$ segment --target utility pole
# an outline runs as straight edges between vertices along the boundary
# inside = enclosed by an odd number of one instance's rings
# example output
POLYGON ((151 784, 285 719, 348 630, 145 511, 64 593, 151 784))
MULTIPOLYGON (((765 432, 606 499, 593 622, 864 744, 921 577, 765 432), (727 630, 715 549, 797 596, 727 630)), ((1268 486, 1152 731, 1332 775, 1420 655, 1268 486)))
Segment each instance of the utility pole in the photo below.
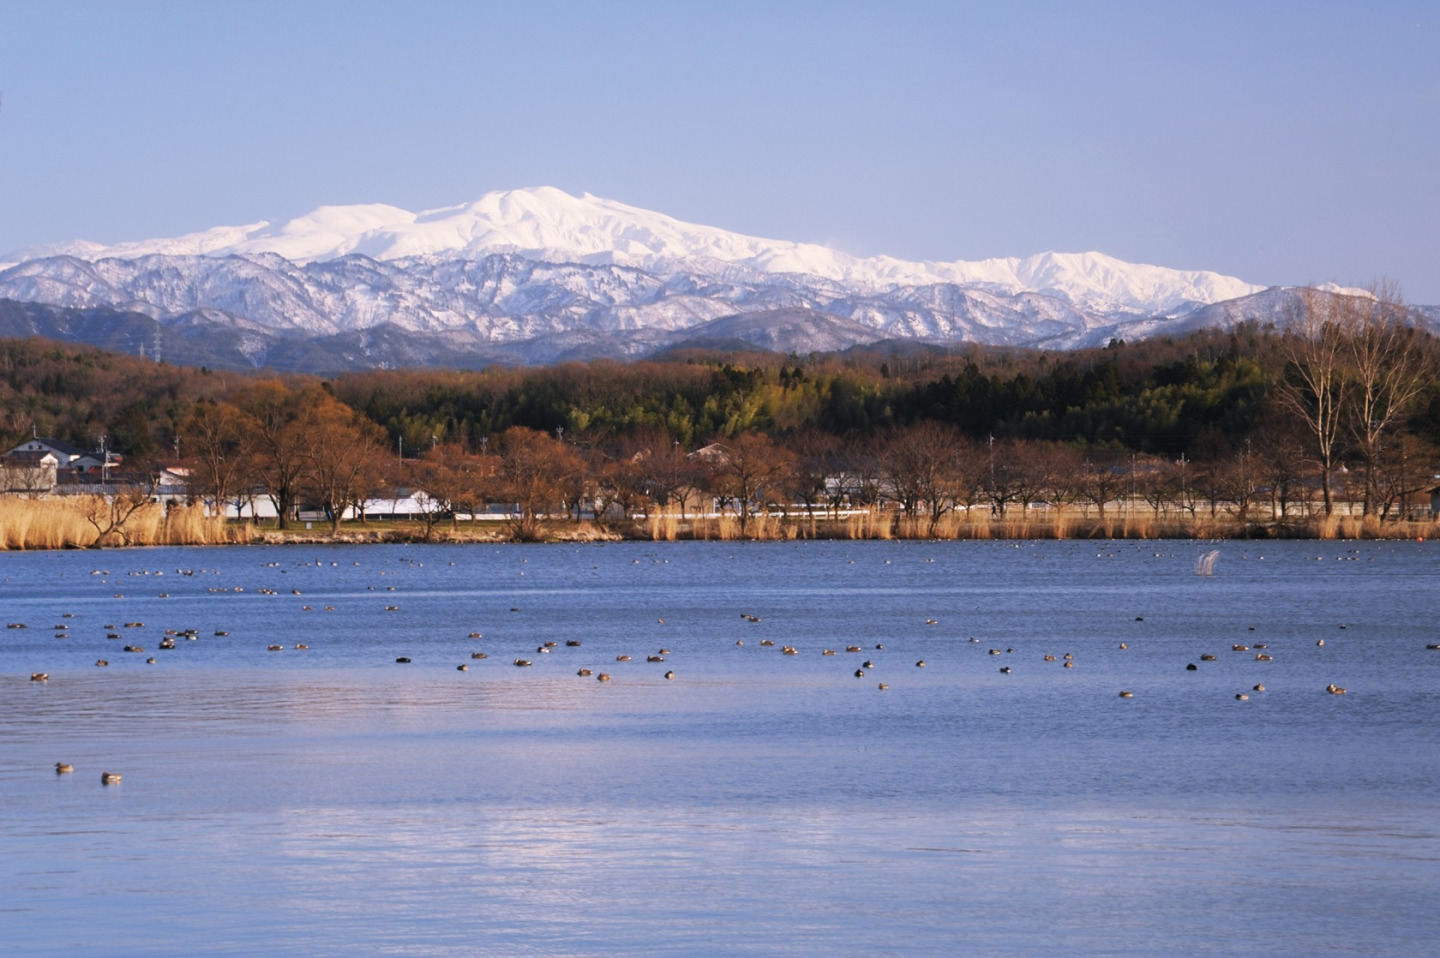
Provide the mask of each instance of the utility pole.
POLYGON ((1186 468, 1187 460, 1184 452, 1182 451, 1179 462, 1181 469, 1181 505, 1182 509, 1188 511, 1188 488, 1186 478, 1186 468))

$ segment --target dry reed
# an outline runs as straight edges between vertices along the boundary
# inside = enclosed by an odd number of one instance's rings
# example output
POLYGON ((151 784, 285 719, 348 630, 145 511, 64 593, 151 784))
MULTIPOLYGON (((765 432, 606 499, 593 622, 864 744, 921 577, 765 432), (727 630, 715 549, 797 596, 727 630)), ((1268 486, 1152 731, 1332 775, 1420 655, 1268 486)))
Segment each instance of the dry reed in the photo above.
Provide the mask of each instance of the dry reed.
POLYGON ((0 548, 12 550, 80 548, 120 545, 191 545, 249 541, 248 525, 231 531, 220 517, 208 515, 201 505, 175 507, 167 511, 155 502, 143 504, 110 529, 111 521, 126 510, 113 511, 106 500, 93 496, 83 496, 34 499, 0 496, 0 548))

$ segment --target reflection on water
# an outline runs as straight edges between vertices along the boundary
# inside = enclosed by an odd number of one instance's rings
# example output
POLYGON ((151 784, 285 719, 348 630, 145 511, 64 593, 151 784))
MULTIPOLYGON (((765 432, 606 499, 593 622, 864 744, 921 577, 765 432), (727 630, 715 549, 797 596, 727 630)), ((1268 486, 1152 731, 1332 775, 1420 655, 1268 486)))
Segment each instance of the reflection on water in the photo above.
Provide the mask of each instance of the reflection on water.
POLYGON ((692 545, 179 550, 0 556, 2 615, 30 627, 0 633, 0 862, 8 947, 19 953, 789 954, 1426 954, 1438 937, 1440 750, 1429 731, 1440 697, 1433 586, 1440 551, 1426 543, 1224 545, 1210 577, 1193 574, 1201 543, 828 543, 692 545), (100 770, 123 771, 122 785, 101 787, 100 770))

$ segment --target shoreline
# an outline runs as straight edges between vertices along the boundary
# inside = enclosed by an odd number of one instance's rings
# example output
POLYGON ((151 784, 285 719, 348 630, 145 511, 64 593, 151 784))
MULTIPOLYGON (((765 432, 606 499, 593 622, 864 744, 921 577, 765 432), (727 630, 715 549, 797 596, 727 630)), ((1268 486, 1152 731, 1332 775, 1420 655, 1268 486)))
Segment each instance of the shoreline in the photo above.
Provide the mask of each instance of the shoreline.
POLYGON ((673 515, 599 524, 589 520, 557 519, 528 524, 522 534, 504 522, 437 524, 427 531, 423 523, 379 521, 342 524, 338 532, 317 528, 276 529, 273 525, 160 515, 139 528, 114 532, 97 543, 94 528, 61 528, 41 522, 20 522, 0 509, 0 551, 41 551, 163 546, 274 545, 457 544, 718 541, 782 542, 808 540, 885 541, 1005 540, 1009 541, 1104 540, 1425 540, 1440 527, 1435 521, 1383 521, 1373 517, 1314 517, 1265 521, 1176 517, 1081 517, 1062 515, 989 517, 936 524, 884 513, 839 518, 758 516, 742 525, 736 517, 725 515, 682 519, 673 515))

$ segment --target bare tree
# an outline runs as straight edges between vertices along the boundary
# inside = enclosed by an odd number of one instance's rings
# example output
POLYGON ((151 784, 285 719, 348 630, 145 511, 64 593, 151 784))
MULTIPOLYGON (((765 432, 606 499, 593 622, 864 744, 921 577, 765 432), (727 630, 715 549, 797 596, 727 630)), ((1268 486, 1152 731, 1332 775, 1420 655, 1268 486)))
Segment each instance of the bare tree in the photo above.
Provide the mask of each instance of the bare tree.
POLYGON ((673 502, 679 506, 681 519, 685 520, 688 503, 695 496, 704 474, 703 464, 691 458, 680 443, 665 433, 659 432, 646 437, 649 443, 639 453, 639 464, 642 486, 646 496, 662 507, 667 507, 673 502))
POLYGON ((962 438, 955 427, 929 420, 923 420, 890 437, 880 453, 887 494, 898 503, 904 515, 912 519, 924 514, 928 522, 927 534, 933 535, 944 515, 953 510, 963 495, 964 479, 963 473, 962 438))
POLYGON ((1389 284, 1372 287, 1369 297, 1346 297, 1344 302, 1350 362, 1354 383, 1352 398, 1354 406, 1349 419, 1349 430, 1363 461, 1364 475, 1363 513, 1369 515, 1375 507, 1377 496, 1377 468, 1384 437, 1401 423, 1432 376, 1433 358, 1429 337, 1417 330, 1397 290, 1389 284))
POLYGON ((365 494, 373 485, 367 473, 378 474, 382 432, 379 427, 327 395, 312 397, 314 404, 305 410, 298 424, 304 439, 305 470, 303 486, 330 518, 332 535, 338 533, 340 522, 351 508, 364 500, 365 494))
POLYGON ((829 434, 809 429, 794 437, 789 445, 794 454, 792 467, 785 479, 785 489, 789 499, 804 504, 808 516, 813 520, 816 505, 829 505, 829 483, 840 471, 839 441, 829 434))
POLYGON ((539 538, 541 518, 562 508, 566 500, 567 480, 580 469, 578 458, 571 448, 544 433, 522 427, 512 427, 499 436, 502 487, 505 497, 516 504, 517 513, 510 521, 512 536, 521 542, 539 538))
POLYGON ((748 531, 749 523, 756 509, 763 509, 776 498, 789 465, 790 454, 762 433, 739 433, 724 443, 721 450, 712 461, 712 487, 718 495, 734 503, 738 514, 742 536, 748 531))
POLYGON ((1304 506, 1312 500, 1311 482, 1314 477, 1313 470, 1307 467, 1306 447, 1308 434, 1296 428, 1294 420, 1272 416, 1261 423, 1256 445, 1260 450, 1253 455, 1254 477, 1269 494, 1272 515, 1283 521, 1291 517, 1291 506, 1304 506))
POLYGON ((153 503, 158 483, 158 474, 149 464, 131 460, 124 475, 117 477, 109 489, 99 494, 82 496, 80 500, 82 515, 96 532, 89 548, 100 548, 112 544, 131 545, 128 523, 136 514, 153 503))
POLYGON ((1217 464, 1214 475, 1215 491, 1211 494, 1216 501, 1225 501, 1233 504, 1235 516, 1240 522, 1249 522, 1250 512, 1259 492, 1256 464, 1253 459, 1249 442, 1245 447, 1236 451, 1227 461, 1217 464))
POLYGON ((308 465, 307 436, 303 421, 304 398, 279 382, 274 380, 256 384, 238 399, 239 407, 252 417, 256 426, 253 463, 256 473, 276 507, 279 529, 287 528, 297 502, 308 465))
POLYGON ((1354 321, 1348 297, 1308 288, 1300 292, 1298 310, 1279 341, 1286 366, 1276 392, 1278 402, 1303 424, 1320 472, 1325 516, 1333 515, 1332 471, 1340 450, 1349 380, 1347 362, 1350 356, 1349 333, 1354 321))
POLYGON ((209 499, 222 514, 230 501, 252 484, 253 440, 258 429, 255 419, 231 403, 202 399, 195 404, 185 425, 183 435, 194 460, 188 483, 191 495, 209 499))
POLYGON ((443 517, 450 516, 452 529, 457 528, 459 512, 477 512, 484 497, 484 489, 493 481, 492 458, 469 454, 457 443, 449 443, 429 449, 416 468, 416 479, 425 496, 422 518, 427 541, 432 538, 434 525, 443 517))

